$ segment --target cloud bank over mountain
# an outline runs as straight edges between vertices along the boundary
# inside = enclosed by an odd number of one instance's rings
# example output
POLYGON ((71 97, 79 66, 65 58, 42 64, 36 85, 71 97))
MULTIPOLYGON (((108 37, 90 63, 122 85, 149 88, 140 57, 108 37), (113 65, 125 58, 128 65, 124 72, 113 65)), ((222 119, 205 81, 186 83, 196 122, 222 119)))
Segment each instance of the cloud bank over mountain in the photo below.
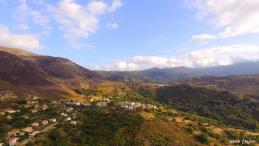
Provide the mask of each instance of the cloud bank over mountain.
POLYGON ((151 56, 135 56, 126 60, 117 62, 111 66, 105 67, 96 67, 95 69, 123 71, 130 71, 150 68, 155 67, 163 68, 168 67, 181 67, 181 66, 198 68, 199 67, 206 67, 222 65, 229 65, 235 63, 246 61, 255 61, 259 59, 259 47, 254 45, 237 44, 239 45, 221 46, 211 48, 192 51, 182 56, 169 58, 165 57, 151 56))

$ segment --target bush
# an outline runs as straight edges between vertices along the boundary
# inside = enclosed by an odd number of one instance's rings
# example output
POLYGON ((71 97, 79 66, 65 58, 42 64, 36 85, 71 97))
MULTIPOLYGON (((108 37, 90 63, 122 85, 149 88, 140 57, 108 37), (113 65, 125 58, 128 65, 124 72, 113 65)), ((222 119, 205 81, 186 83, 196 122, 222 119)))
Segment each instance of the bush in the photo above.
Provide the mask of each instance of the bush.
POLYGON ((198 141, 204 144, 209 144, 209 138, 207 134, 201 133, 203 134, 198 135, 196 138, 198 141))

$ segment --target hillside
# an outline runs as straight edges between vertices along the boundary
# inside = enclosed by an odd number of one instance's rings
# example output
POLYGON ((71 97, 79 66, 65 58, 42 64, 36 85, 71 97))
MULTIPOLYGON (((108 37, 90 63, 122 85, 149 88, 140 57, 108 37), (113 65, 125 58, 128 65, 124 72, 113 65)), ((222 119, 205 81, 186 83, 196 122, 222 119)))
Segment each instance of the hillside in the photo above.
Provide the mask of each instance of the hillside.
POLYGON ((221 91, 211 90, 204 88, 187 85, 178 85, 174 86, 169 86, 161 87, 156 90, 155 99, 156 100, 173 108, 186 112, 192 113, 213 119, 225 124, 228 125, 246 128, 255 130, 259 128, 258 125, 259 117, 258 119, 259 111, 259 102, 248 99, 240 99, 232 94, 226 91, 221 91))
POLYGON ((238 75, 234 76, 230 76, 220 77, 210 76, 198 77, 180 81, 175 82, 173 83, 185 84, 189 84, 197 86, 205 87, 209 88, 214 89, 226 90, 231 92, 237 95, 242 96, 251 97, 257 99, 259 99, 259 75, 238 75))
POLYGON ((185 67, 165 68, 155 68, 139 71, 125 71, 121 72, 115 71, 98 71, 98 73, 107 78, 112 80, 116 80, 128 82, 137 82, 158 83, 166 83, 178 80, 183 80, 195 77, 208 76, 219 76, 240 75, 254 75, 259 74, 259 61, 255 62, 247 62, 232 64, 234 65, 219 66, 204 68, 189 68, 185 67))
MULTIPOLYGON (((69 60, 63 58, 57 57, 46 56, 38 55, 32 53, 17 49, 12 48, 0 47, 0 79, 4 82, 10 84, 7 86, 21 88, 20 92, 28 90, 33 92, 45 94, 57 94, 59 93, 66 94, 71 90, 78 87, 83 86, 88 86, 102 81, 102 78, 95 73, 76 64, 69 60)), ((1 89, 5 89, 4 85, 0 85, 1 89)), ((9 88, 12 89, 17 89, 15 88, 9 88)))

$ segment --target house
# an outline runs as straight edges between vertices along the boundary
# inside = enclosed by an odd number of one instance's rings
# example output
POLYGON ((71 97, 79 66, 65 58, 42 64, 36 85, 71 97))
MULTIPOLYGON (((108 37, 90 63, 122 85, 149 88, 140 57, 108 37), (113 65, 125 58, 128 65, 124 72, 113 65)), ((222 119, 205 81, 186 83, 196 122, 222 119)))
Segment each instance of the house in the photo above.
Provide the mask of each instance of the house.
POLYGON ((146 104, 145 108, 148 109, 153 109, 154 106, 150 104, 146 104))
POLYGON ((36 109, 32 109, 31 112, 34 113, 38 112, 38 110, 36 109))
POLYGON ((105 102, 110 102, 110 99, 109 98, 105 98, 101 100, 105 102))
POLYGON ((45 121, 42 121, 42 124, 43 126, 48 125, 49 122, 47 120, 43 120, 45 121))
POLYGON ((31 108, 33 106, 31 105, 27 103, 27 104, 22 107, 27 108, 31 108))
POLYGON ((68 117, 64 120, 67 121, 71 121, 71 117, 68 117))
POLYGON ((79 102, 74 102, 73 104, 77 106, 80 106, 82 104, 79 102))
POLYGON ((35 96, 33 98, 34 101, 39 99, 39 97, 35 96))
POLYGON ((25 134, 25 132, 19 132, 19 136, 24 136, 25 134))
POLYGON ((77 124, 77 122, 75 121, 70 121, 70 124, 74 126, 78 125, 77 124))
POLYGON ((141 103, 137 103, 136 102, 135 107, 140 108, 141 107, 141 103))
POLYGON ((9 146, 13 146, 17 144, 19 139, 20 138, 14 137, 10 139, 9 140, 9 146))
POLYGON ((53 123, 57 122, 56 121, 56 119, 55 118, 48 120, 53 123))
POLYGON ((66 112, 70 112, 73 111, 73 107, 69 107, 71 108, 67 108, 66 111, 66 112))
POLYGON ((132 105, 129 105, 127 109, 127 110, 132 111, 136 110, 134 109, 136 108, 132 105))
POLYGON ((68 115, 64 113, 61 113, 62 118, 63 117, 67 117, 68 115))
POLYGON ((38 127, 39 125, 39 123, 37 122, 35 122, 30 125, 33 127, 38 127))
POLYGON ((48 109, 48 105, 44 104, 42 107, 43 112, 44 111, 48 109))
POLYGON ((31 127, 25 127, 27 128, 23 128, 22 131, 28 133, 29 133, 33 132, 33 128, 31 127))
POLYGON ((107 106, 107 102, 98 102, 95 104, 98 108, 102 108, 107 106))
POLYGON ((57 101, 52 101, 52 104, 57 104, 57 101))

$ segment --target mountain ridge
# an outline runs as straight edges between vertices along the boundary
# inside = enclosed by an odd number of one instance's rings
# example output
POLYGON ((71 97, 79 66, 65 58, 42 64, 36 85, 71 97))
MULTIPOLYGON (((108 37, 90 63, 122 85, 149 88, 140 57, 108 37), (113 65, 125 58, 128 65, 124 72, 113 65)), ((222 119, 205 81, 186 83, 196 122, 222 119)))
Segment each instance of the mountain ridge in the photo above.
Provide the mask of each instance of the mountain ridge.
POLYGON ((99 74, 111 80, 121 81, 128 82, 136 82, 134 81, 141 82, 162 83, 172 82, 178 80, 182 80, 189 79, 194 77, 209 76, 220 76, 241 75, 254 75, 259 74, 259 61, 256 61, 252 62, 246 62, 238 63, 230 65, 223 66, 219 66, 203 68, 190 68, 186 67, 164 68, 154 68, 138 71, 97 71, 99 74))

